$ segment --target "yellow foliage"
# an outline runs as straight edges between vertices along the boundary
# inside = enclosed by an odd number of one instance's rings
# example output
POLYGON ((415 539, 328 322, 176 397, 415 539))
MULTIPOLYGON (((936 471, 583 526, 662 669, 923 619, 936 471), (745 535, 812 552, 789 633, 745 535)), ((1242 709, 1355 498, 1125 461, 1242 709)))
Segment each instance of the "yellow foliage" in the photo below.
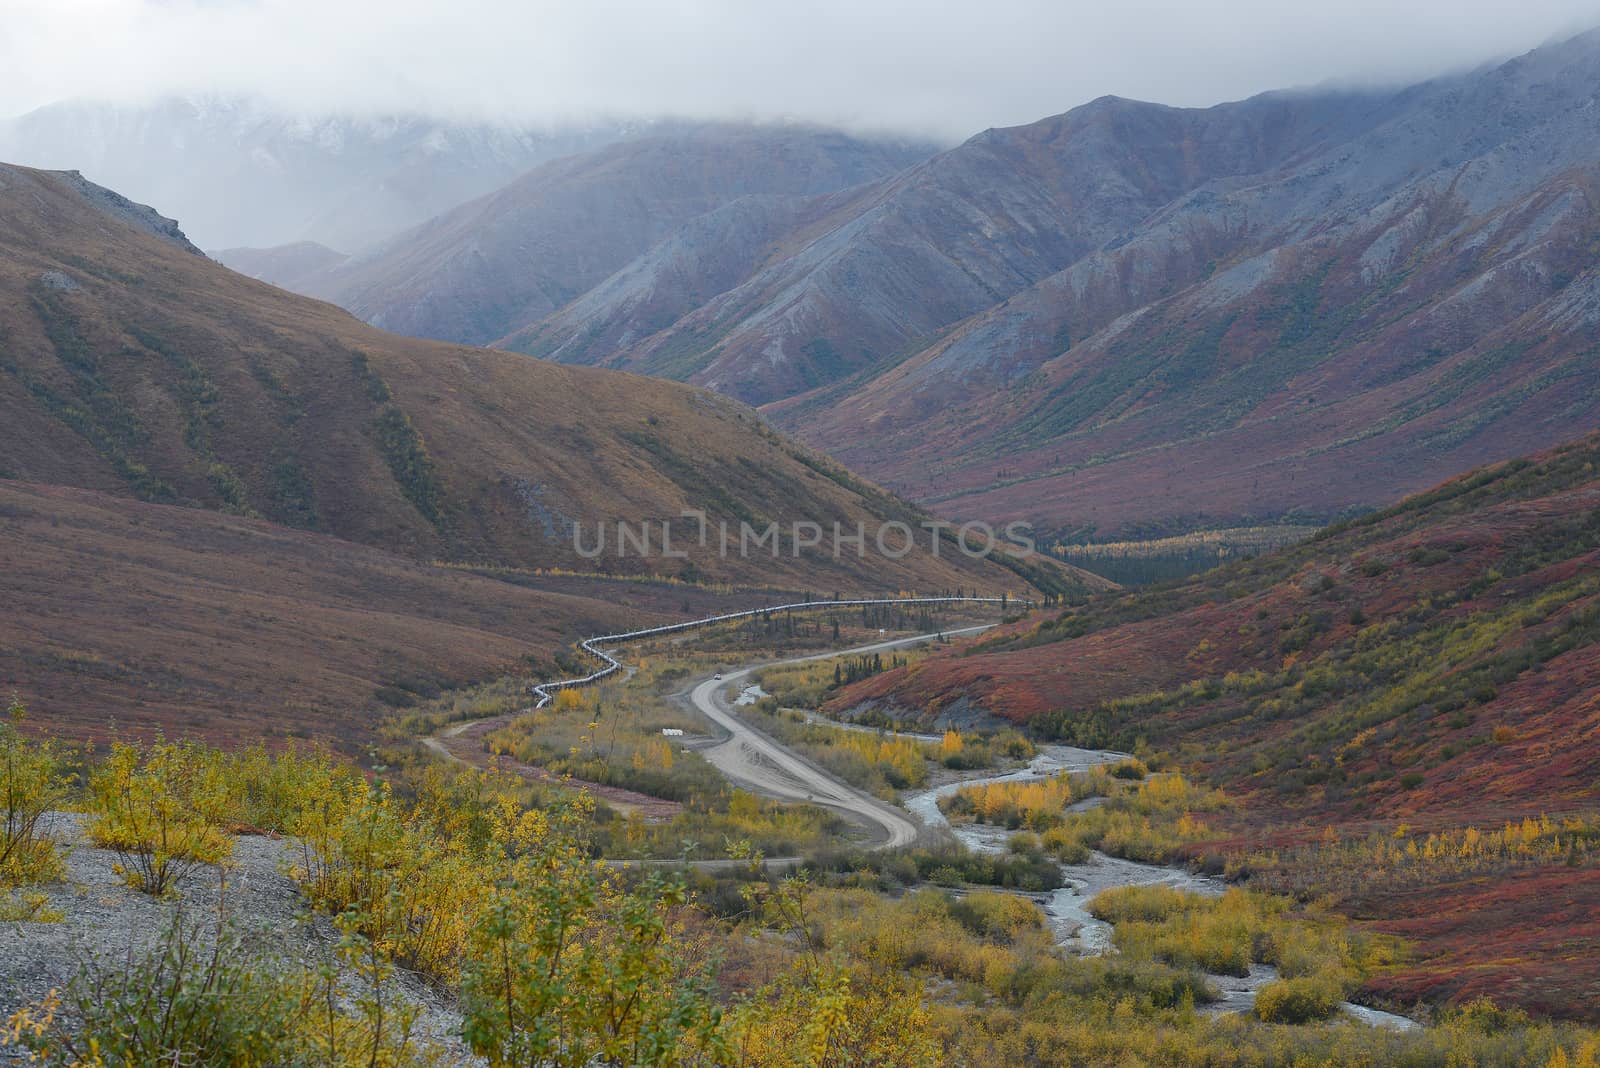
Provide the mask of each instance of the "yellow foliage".
POLYGON ((1318 841, 1289 852, 1288 859, 1281 853, 1253 855, 1247 862, 1259 870, 1286 868, 1318 872, 1320 878, 1366 879, 1374 872, 1386 872, 1402 878, 1449 878, 1476 871, 1492 870, 1507 864, 1573 863, 1593 854, 1600 827, 1593 818, 1569 817, 1558 820, 1545 816, 1508 822, 1496 829, 1469 827, 1416 834, 1403 823, 1387 834, 1347 840, 1325 833, 1318 841))
POLYGON ((832 960, 818 963, 802 962, 790 975, 741 1002, 730 1015, 728 1031, 733 1064, 741 1068, 925 1068, 942 1063, 942 1052, 932 1033, 930 1015, 920 991, 912 983, 877 973, 852 972, 832 960))
MULTIPOLYGON (((25 714, 20 701, 11 699, 7 721, 0 721, 0 888, 15 887, 27 883, 48 881, 59 877, 63 870, 60 856, 45 827, 46 814, 65 799, 65 761, 55 741, 35 741, 22 737, 18 728, 25 714)), ((16 898, 13 907, 20 912, 26 899, 16 898)))
POLYGON ((754 795, 742 790, 733 790, 728 807, 729 816, 736 821, 749 822, 760 818, 762 808, 761 801, 754 795))
POLYGON ((949 729, 944 732, 940 745, 940 759, 960 754, 964 747, 964 742, 959 730, 949 729))
POLYGON ((117 871, 131 887, 159 896, 173 892, 186 877, 201 866, 220 862, 232 853, 233 839, 222 829, 232 822, 237 810, 225 759, 196 745, 159 742, 148 748, 118 743, 105 763, 90 779, 91 841, 118 854, 117 871))
POLYGON ((584 709, 590 706, 581 692, 577 689, 567 688, 558 691, 552 704, 553 709, 558 713, 566 713, 584 709))

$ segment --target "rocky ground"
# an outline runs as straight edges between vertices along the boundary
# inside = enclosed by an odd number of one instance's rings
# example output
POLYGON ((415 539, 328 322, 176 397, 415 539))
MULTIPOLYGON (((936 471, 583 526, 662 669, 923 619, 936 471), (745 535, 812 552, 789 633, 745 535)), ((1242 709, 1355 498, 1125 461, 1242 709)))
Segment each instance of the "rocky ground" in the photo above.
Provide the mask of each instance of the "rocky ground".
MULTIPOLYGON (((278 959, 288 967, 323 959, 338 935, 326 917, 311 915, 309 905, 286 872, 296 847, 286 839, 254 835, 237 836, 232 858, 222 867, 204 866, 183 882, 176 897, 162 900, 128 887, 113 870, 116 854, 89 844, 78 813, 53 813, 51 830, 66 849, 66 880, 39 888, 47 894, 50 908, 64 915, 60 922, 0 924, 0 1020, 66 986, 84 965, 95 960, 118 962, 150 951, 177 918, 200 930, 204 940, 213 939, 219 913, 263 959, 278 959)), ((399 971, 395 980, 402 996, 419 1010, 414 1033, 421 1042, 438 1046, 445 1064, 476 1063, 459 1041, 460 1020, 449 999, 416 975, 399 971)), ((26 1052, 0 1043, 0 1064, 26 1061, 26 1052)))

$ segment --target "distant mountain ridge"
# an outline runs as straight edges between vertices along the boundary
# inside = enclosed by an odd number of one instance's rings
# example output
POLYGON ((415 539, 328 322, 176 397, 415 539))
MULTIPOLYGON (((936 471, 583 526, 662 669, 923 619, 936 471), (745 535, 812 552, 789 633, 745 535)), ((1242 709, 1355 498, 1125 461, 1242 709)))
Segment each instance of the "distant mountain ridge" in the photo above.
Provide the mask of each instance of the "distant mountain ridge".
POLYGON ((1490 70, 1412 88, 1369 107, 1361 135, 1271 174, 1194 189, 1082 261, 954 327, 941 339, 856 389, 789 401, 769 414, 900 489, 954 511, 1003 516, 1021 512, 1058 527, 1127 531, 1285 513, 1297 507, 1318 518, 1425 485, 1473 465, 1550 445, 1593 427, 1599 386, 1596 241, 1600 231, 1600 35, 1590 34, 1490 70))
POLYGON ((303 241, 264 249, 246 247, 217 250, 212 255, 218 262, 244 275, 295 292, 307 292, 315 289, 321 277, 348 261, 349 256, 314 241, 303 241))
MULTIPOLYGON (((857 139, 837 132, 800 127, 710 125, 684 133, 640 138, 541 165, 496 192, 455 209, 358 256, 316 279, 306 292, 337 302, 371 323, 406 334, 477 344, 489 343, 540 320, 574 300, 659 243, 679 238, 725 254, 722 231, 713 228, 697 239, 693 230, 739 209, 752 217, 801 211, 806 200, 880 179, 931 153, 929 146, 857 139)), ((746 243, 736 242, 727 279, 737 279, 750 265, 746 243)), ((697 292, 715 293, 702 277, 697 292)), ((696 274, 716 265, 700 263, 696 274)))
MULTIPOLYGON (((810 387, 879 368, 914 342, 989 307, 1123 236, 1161 205, 1217 175, 1250 173, 1294 157, 1308 146, 1339 138, 1359 122, 1368 98, 1340 96, 1301 104, 1291 97, 1259 98, 1230 111, 1185 111, 1107 98, 1025 128, 990 131, 830 208, 824 219, 791 229, 747 278, 652 336, 604 358, 603 363, 689 378, 753 403, 773 402, 810 387)), ((505 346, 531 352, 552 329, 581 338, 606 311, 579 318, 570 308, 537 329, 508 339, 505 346)))

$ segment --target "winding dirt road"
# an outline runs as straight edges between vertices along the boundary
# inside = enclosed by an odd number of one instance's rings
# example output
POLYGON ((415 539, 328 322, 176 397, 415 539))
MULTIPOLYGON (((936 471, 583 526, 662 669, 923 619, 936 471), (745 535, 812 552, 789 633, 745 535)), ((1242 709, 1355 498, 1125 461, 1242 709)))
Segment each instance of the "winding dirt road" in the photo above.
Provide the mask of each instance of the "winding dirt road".
MULTIPOLYGON (((846 783, 740 718, 726 699, 726 689, 758 668, 828 660, 836 657, 869 654, 927 642, 941 637, 979 633, 997 624, 983 624, 751 665, 706 679, 676 698, 691 702, 724 737, 696 750, 736 785, 758 794, 784 801, 809 802, 837 811, 874 834, 873 849, 899 848, 938 834, 917 818, 846 783)), ((938 597, 802 603, 748 611, 585 640, 581 648, 603 661, 603 669, 582 677, 534 686, 540 708, 562 688, 589 685, 620 670, 631 674, 633 670, 599 646, 797 607, 964 602, 1005 603, 999 598, 938 597)), ((491 761, 482 744, 483 735, 529 710, 525 709, 467 723, 454 724, 422 740, 422 744, 442 757, 482 768, 491 761)), ((671 815, 651 810, 651 802, 677 810, 676 804, 602 785, 582 783, 616 807, 649 815, 671 815)), ((531 779, 549 778, 542 769, 520 766, 510 769, 531 779)))
MULTIPOLYGON (((909 846, 932 832, 922 821, 847 784, 740 718, 726 699, 728 688, 758 668, 812 662, 844 656, 869 654, 929 641, 938 635, 927 634, 752 666, 704 679, 687 694, 694 707, 728 736, 722 742, 696 750, 736 785, 778 800, 810 802, 838 811, 875 833, 874 848, 887 849, 909 846)), ((977 633, 994 625, 988 624, 948 631, 947 635, 977 633)))

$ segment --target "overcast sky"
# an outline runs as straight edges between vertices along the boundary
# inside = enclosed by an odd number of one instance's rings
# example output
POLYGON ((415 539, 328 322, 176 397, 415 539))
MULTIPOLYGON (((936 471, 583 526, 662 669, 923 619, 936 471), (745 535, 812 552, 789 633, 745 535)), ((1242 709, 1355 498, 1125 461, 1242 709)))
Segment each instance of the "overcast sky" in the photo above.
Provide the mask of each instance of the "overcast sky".
POLYGON ((1177 104, 1205 105, 1271 88, 1311 84, 1409 81, 1517 53, 1600 23, 1596 0, 1208 0, 653 0, 0 0, 0 117, 73 96, 139 101, 168 92, 257 93, 298 111, 425 111, 455 117, 479 116, 561 121, 603 116, 782 118, 958 138, 989 126, 1024 123, 1108 93, 1177 104))

